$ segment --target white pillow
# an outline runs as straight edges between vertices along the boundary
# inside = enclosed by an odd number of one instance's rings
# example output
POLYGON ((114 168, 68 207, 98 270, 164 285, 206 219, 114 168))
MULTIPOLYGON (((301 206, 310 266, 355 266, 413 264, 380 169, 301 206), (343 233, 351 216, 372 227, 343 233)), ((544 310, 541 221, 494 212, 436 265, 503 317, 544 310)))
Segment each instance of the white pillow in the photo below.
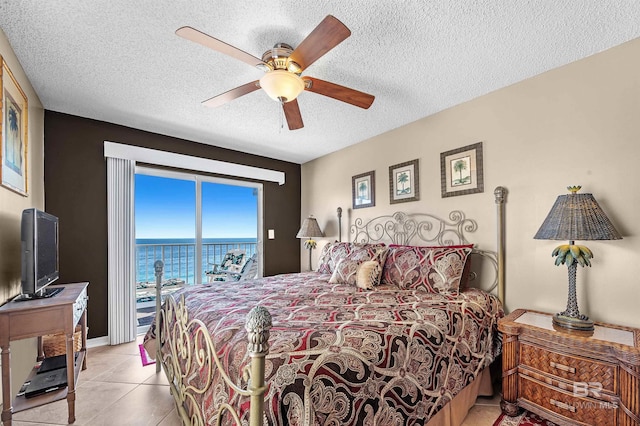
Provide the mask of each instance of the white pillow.
POLYGON ((362 263, 358 268, 356 280, 356 286, 360 288, 372 290, 379 281, 382 269, 379 262, 375 260, 370 260, 362 263))

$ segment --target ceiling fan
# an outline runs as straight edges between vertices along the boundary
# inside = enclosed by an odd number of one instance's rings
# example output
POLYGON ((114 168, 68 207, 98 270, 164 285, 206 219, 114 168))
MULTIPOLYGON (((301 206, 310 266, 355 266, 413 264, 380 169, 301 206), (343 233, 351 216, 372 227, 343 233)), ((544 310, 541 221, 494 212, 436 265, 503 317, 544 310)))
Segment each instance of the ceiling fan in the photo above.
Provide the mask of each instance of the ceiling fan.
POLYGON ((366 93, 308 76, 301 77, 301 73, 318 59, 351 35, 350 30, 335 17, 329 15, 294 49, 286 43, 278 43, 271 49, 266 51, 260 59, 235 47, 188 26, 182 27, 175 31, 177 35, 242 61, 265 72, 263 77, 211 98, 203 102, 205 106, 216 107, 261 88, 273 99, 281 103, 290 130, 303 128, 303 122, 296 97, 303 91, 307 91, 323 95, 365 109, 369 108, 374 100, 374 96, 366 93))

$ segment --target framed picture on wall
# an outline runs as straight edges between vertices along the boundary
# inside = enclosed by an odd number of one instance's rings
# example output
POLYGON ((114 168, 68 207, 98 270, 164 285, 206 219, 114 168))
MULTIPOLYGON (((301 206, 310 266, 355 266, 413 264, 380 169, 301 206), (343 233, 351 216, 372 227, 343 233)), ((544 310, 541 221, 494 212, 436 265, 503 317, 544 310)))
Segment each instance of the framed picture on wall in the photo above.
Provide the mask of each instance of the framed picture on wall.
POLYGON ((22 195, 27 197, 27 147, 28 125, 28 103, 27 98, 8 66, 0 55, 0 91, 2 98, 0 105, 1 121, 1 151, 2 164, 0 172, 2 186, 6 187, 22 195))
POLYGON ((440 154, 441 170, 441 184, 442 198, 447 197, 484 192, 482 142, 477 143, 445 152, 440 154))
POLYGON ((353 209, 355 209, 375 206, 375 170, 361 174, 352 177, 352 191, 353 209))
POLYGON ((389 167, 389 179, 390 203, 392 204, 419 200, 419 168, 418 159, 398 164, 389 167))

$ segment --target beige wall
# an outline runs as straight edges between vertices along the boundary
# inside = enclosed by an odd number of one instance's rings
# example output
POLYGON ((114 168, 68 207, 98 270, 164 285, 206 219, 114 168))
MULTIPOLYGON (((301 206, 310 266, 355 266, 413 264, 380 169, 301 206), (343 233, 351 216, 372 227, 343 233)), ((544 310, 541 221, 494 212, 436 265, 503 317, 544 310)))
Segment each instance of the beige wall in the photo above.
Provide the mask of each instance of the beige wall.
MULTIPOLYGON (((313 213, 328 236, 319 245, 338 237, 335 212, 338 205, 344 209, 342 234, 346 233, 351 204, 351 176, 372 170, 376 172, 376 207, 354 210, 357 217, 369 218, 399 210, 436 213, 445 218, 451 210, 460 209, 479 222, 480 228, 473 240, 483 249, 495 249, 495 209, 493 189, 504 185, 509 191, 506 207, 507 246, 506 250, 506 306, 508 310, 524 307, 553 312, 564 310, 567 297, 567 267, 555 267, 550 253, 558 242, 537 240, 533 237, 558 195, 565 194, 567 185, 582 185, 583 191, 592 193, 623 236, 624 240, 584 243, 596 253, 592 268, 578 269, 578 300, 581 311, 597 320, 640 327, 640 281, 636 268, 640 262, 640 241, 635 230, 640 206, 640 188, 636 176, 640 155, 640 38, 604 52, 494 92, 303 165, 302 170, 302 218, 313 213), (440 153, 480 141, 484 143, 484 193, 442 199, 440 192, 440 153), (388 166, 417 158, 420 162, 420 201, 389 205, 388 166)), ((301 262, 303 270, 307 268, 307 252, 302 249, 301 262)))
MULTIPOLYGON (((28 99, 28 171, 28 196, 24 197, 3 187, 0 187, 0 304, 20 292, 21 267, 20 260, 20 222, 22 209, 33 207, 44 208, 44 163, 43 159, 44 117, 42 105, 18 61, 4 33, 0 29, 0 54, 17 80, 28 99)), ((36 349, 35 338, 15 342, 11 344, 12 360, 12 394, 15 394, 35 361, 36 349)))

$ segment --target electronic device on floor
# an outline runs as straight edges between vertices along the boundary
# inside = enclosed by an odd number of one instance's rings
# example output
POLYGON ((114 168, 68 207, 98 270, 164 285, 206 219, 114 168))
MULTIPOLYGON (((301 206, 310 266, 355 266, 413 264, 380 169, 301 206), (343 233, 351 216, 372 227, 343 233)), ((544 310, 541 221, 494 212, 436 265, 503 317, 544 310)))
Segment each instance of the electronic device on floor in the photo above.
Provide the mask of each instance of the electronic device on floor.
MULTIPOLYGON (((66 367, 66 354, 50 357, 45 358, 38 369, 37 374, 42 374, 51 371, 66 367)), ((76 351, 74 358, 74 364, 77 362, 78 354, 76 351)))
POLYGON ((36 374, 31 380, 25 391, 25 397, 28 398, 34 397, 42 394, 62 388, 67 386, 67 368, 60 368, 41 374, 36 374))

